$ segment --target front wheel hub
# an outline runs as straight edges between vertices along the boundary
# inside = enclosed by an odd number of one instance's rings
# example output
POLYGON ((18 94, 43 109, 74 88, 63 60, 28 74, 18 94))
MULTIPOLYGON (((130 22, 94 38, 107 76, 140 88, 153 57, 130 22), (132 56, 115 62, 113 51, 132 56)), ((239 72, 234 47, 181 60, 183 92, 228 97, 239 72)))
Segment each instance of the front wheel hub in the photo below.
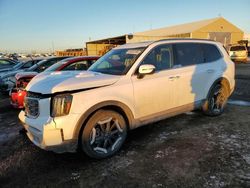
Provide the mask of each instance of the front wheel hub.
POLYGON ((95 151, 99 153, 106 153, 111 152, 115 149, 118 144, 122 139, 122 133, 123 131, 117 119, 111 117, 104 120, 100 121, 99 120, 96 124, 92 129, 90 137, 90 142, 91 148, 95 151), (98 131, 98 135, 97 133, 98 131))

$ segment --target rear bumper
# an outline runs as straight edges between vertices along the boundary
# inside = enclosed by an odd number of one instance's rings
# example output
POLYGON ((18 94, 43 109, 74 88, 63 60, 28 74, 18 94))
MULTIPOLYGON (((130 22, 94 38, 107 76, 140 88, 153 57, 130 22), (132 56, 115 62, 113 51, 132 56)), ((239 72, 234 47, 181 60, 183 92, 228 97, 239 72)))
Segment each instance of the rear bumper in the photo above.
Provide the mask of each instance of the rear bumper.
POLYGON ((236 61, 240 61, 247 62, 248 58, 249 57, 243 56, 231 56, 231 58, 230 56, 231 60, 236 61))
POLYGON ((23 111, 21 111, 19 115, 19 118, 22 123, 23 126, 27 132, 26 133, 29 139, 37 146, 45 150, 52 151, 57 153, 70 152, 76 152, 78 144, 77 140, 72 139, 70 140, 64 140, 63 131, 64 130, 60 128, 56 128, 53 121, 43 126, 43 130, 40 130, 34 127, 35 126, 30 126, 25 123, 25 119, 26 117, 23 111))

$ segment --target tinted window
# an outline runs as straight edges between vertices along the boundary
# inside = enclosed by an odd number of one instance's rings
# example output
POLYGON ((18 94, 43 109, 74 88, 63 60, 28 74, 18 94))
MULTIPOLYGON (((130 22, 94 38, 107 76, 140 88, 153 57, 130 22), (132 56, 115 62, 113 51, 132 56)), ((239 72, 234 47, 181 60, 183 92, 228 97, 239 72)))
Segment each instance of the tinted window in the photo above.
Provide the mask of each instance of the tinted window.
POLYGON ((12 68, 16 70, 23 66, 23 63, 21 62, 17 64, 12 68))
POLYGON ((55 60, 45 61, 45 63, 40 64, 34 71, 40 72, 44 71, 44 70, 58 61, 60 60, 57 59, 55 60))
POLYGON ((89 67, 88 61, 84 60, 86 61, 81 61, 73 63, 69 65, 62 70, 66 70, 64 71, 68 70, 87 70, 89 67))
POLYGON ((230 51, 243 51, 247 49, 243 46, 232 46, 230 49, 230 51))
POLYGON ((51 71, 55 71, 62 66, 64 65, 62 64, 68 63, 64 61, 60 61, 56 63, 49 67, 45 70, 46 72, 51 71))
POLYGON ((174 67, 182 66, 186 66, 198 64, 204 63, 204 61, 203 52, 200 44, 196 43, 176 43, 178 44, 174 44, 175 58, 174 67))
POLYGON ((23 68, 28 68, 32 66, 33 66, 33 61, 29 61, 25 63, 24 62, 23 68))
POLYGON ((96 62, 98 60, 89 60, 89 66, 90 66, 96 62))
POLYGON ((215 45, 209 44, 201 44, 203 48, 204 54, 204 61, 206 62, 210 62, 215 61, 221 58, 222 56, 218 49, 215 45))
POLYGON ((3 65, 10 65, 14 64, 14 63, 4 60, 0 60, 0 64, 3 65))
POLYGON ((164 70, 168 69, 172 67, 173 56, 172 49, 172 45, 162 45, 155 48, 146 56, 142 62, 142 64, 151 64, 155 66, 156 67, 156 71, 164 70))

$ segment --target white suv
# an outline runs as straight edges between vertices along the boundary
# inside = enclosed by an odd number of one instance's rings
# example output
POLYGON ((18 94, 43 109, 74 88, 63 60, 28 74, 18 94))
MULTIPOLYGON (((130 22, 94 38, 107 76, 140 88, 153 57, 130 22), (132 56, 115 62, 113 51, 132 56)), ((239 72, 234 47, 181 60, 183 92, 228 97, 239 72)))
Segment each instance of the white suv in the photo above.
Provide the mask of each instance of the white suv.
POLYGON ((65 71, 52 73, 42 73, 34 78, 27 87, 27 97, 25 103, 25 111, 20 112, 19 117, 27 131, 27 135, 34 144, 44 149, 59 152, 73 152, 80 149, 93 158, 104 158, 112 155, 120 149, 125 140, 128 130, 175 115, 195 109, 201 109, 207 114, 212 116, 221 114, 228 98, 232 92, 235 84, 234 75, 234 64, 221 44, 213 41, 193 39, 170 39, 153 42, 148 42, 122 45, 110 51, 102 57, 86 71, 80 72, 65 71))
POLYGON ((247 63, 248 57, 248 51, 246 47, 247 46, 239 45, 232 45, 234 46, 230 46, 229 49, 229 54, 232 60, 236 62, 242 62, 247 63))

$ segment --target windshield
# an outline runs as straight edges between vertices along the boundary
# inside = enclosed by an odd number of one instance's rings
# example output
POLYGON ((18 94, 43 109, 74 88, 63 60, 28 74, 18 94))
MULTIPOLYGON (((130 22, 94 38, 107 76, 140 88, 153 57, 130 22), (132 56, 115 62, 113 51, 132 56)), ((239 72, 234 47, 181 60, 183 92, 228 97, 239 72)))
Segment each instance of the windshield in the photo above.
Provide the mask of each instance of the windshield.
POLYGON ((14 70, 16 70, 23 66, 24 63, 21 62, 19 63, 14 66, 13 67, 14 70))
POLYGON ((40 64, 44 64, 42 63, 47 61, 48 60, 44 60, 40 61, 29 68, 26 70, 31 71, 32 71, 36 69, 40 64))
POLYGON ((69 62, 67 61, 74 59, 75 57, 72 58, 72 57, 68 58, 67 58, 60 61, 50 66, 46 69, 45 68, 45 72, 54 71, 55 71, 60 67, 67 63, 69 62))
POLYGON ((60 61, 51 66, 46 69, 45 72, 54 71, 56 70, 64 64, 68 62, 62 61, 60 61))
POLYGON ((129 48, 131 49, 116 49, 112 50, 96 61, 88 70, 96 72, 98 72, 106 74, 118 75, 122 75, 126 74, 131 67, 139 56, 143 51, 146 48, 135 48, 133 49, 129 48))

